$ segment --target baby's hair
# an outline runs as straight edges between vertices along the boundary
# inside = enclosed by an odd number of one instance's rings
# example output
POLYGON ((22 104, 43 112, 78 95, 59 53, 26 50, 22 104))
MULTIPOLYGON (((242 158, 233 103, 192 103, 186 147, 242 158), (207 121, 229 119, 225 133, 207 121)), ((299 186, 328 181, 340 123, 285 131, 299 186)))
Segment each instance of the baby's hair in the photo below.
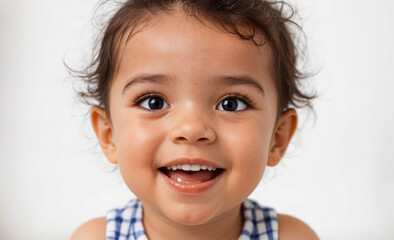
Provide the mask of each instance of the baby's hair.
POLYGON ((288 4, 282 1, 252 0, 130 0, 125 2, 110 20, 101 39, 99 48, 90 64, 81 71, 72 71, 86 84, 84 89, 78 92, 80 97, 89 105, 97 105, 106 110, 109 117, 109 91, 119 65, 120 53, 120 46, 128 41, 137 32, 147 26, 154 17, 163 14, 169 14, 181 11, 188 16, 195 17, 201 21, 205 19, 217 24, 228 33, 237 35, 242 39, 252 41, 257 47, 268 43, 272 51, 272 65, 275 78, 275 85, 278 95, 278 115, 291 107, 307 107, 312 109, 311 101, 315 96, 302 92, 302 81, 309 76, 303 73, 297 65, 301 55, 297 48, 295 40, 297 31, 303 36, 302 28, 292 20, 294 16, 294 9, 288 4), (257 40, 258 33, 265 37, 263 42, 257 40), (286 17, 286 8, 288 12, 286 17))

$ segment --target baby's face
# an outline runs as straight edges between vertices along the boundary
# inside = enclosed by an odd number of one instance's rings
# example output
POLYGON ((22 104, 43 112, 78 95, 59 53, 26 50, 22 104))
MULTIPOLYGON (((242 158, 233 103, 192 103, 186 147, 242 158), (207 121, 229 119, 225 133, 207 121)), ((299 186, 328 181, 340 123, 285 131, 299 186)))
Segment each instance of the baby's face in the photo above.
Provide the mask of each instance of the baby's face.
POLYGON ((155 24, 134 35, 126 45, 120 60, 119 70, 111 88, 109 101, 112 124, 112 140, 117 154, 111 159, 118 162, 121 173, 127 186, 144 204, 144 214, 155 214, 169 221, 190 225, 195 225, 207 223, 233 211, 238 211, 242 201, 248 197, 260 182, 269 157, 276 120, 277 98, 271 66, 270 50, 268 44, 259 49, 250 41, 241 40, 238 36, 226 33, 212 26, 209 28, 193 18, 186 19, 184 15, 164 16, 155 24), (216 167, 216 171, 203 169, 216 167))

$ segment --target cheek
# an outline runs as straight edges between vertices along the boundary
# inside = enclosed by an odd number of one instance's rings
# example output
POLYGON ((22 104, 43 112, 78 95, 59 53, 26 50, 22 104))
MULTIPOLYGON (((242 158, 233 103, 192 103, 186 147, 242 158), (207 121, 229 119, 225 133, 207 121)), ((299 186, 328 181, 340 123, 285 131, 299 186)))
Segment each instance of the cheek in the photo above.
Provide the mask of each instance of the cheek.
POLYGON ((226 143, 227 150, 235 157, 233 161, 234 164, 249 163, 246 165, 258 166, 263 165, 265 160, 267 159, 272 134, 271 125, 261 121, 253 120, 255 121, 250 121, 244 124, 237 124, 237 126, 228 127, 227 129, 231 129, 231 131, 224 131, 223 138, 226 143))
POLYGON ((116 133, 116 144, 119 168, 123 178, 126 184, 133 193, 138 196, 142 192, 144 191, 143 187, 152 184, 148 181, 152 181, 154 173, 153 162, 155 151, 160 145, 162 141, 162 137, 161 131, 157 124, 147 124, 148 121, 141 121, 135 120, 133 121, 125 121, 120 123, 116 133))
POLYGON ((240 126, 235 130, 227 133, 226 139, 228 139, 226 146, 229 160, 231 161, 231 177, 229 180, 230 186, 237 188, 239 193, 246 197, 257 187, 263 175, 268 158, 271 135, 269 130, 262 127, 256 127, 262 125, 255 125, 252 131, 249 127, 241 128, 240 126))
POLYGON ((145 121, 137 116, 132 116, 130 117, 122 117, 123 121, 116 123, 118 127, 115 131, 115 142, 118 154, 119 162, 125 161, 132 162, 136 164, 141 164, 145 165, 144 161, 140 161, 143 159, 152 159, 153 150, 157 148, 162 142, 164 133, 162 125, 154 122, 149 121, 145 121))

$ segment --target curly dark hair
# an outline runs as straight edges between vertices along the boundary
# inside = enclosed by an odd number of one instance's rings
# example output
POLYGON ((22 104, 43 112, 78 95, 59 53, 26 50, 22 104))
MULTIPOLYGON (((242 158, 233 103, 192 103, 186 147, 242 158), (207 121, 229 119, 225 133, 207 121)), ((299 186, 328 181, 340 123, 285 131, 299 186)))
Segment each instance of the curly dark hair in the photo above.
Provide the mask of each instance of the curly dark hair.
POLYGON ((315 96, 302 92, 302 81, 309 76, 301 71, 297 66, 301 55, 297 48, 295 40, 300 36, 304 37, 301 27, 292 20, 295 11, 290 5, 282 1, 254 0, 128 0, 121 6, 109 21, 99 42, 92 61, 87 67, 80 71, 72 71, 73 75, 83 80, 85 85, 82 90, 78 92, 80 97, 89 105, 96 105, 106 110, 109 116, 109 90, 118 66, 117 62, 121 40, 129 40, 139 29, 148 25, 150 20, 157 14, 170 14, 174 11, 181 10, 186 14, 201 20, 203 18, 216 23, 229 33, 238 35, 241 39, 253 41, 255 45, 260 46, 268 43, 272 51, 275 80, 275 85, 278 95, 278 111, 279 115, 290 107, 307 107, 312 109, 311 101, 315 96), (263 33, 265 41, 261 42, 256 41, 257 33, 263 33), (246 28, 252 31, 242 31, 246 28))

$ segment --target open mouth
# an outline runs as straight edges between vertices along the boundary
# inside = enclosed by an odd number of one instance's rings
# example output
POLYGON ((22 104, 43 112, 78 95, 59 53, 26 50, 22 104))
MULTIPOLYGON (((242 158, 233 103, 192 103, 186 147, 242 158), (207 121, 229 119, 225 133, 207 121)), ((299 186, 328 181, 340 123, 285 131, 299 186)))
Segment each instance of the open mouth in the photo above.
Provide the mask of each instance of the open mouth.
POLYGON ((178 182, 183 183, 191 184, 196 183, 201 183, 209 181, 215 178, 221 174, 225 169, 210 167, 212 166, 201 165, 177 164, 179 165, 174 165, 160 168, 158 169, 162 172, 168 177, 178 182))

